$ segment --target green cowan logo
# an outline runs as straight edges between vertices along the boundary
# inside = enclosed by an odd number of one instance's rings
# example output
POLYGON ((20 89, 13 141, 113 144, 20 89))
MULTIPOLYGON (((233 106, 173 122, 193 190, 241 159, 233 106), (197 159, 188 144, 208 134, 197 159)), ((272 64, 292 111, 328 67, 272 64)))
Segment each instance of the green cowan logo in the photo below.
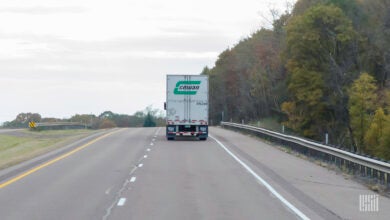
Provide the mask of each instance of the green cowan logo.
POLYGON ((178 81, 174 90, 174 94, 177 95, 196 95, 196 94, 199 89, 201 81, 178 81))

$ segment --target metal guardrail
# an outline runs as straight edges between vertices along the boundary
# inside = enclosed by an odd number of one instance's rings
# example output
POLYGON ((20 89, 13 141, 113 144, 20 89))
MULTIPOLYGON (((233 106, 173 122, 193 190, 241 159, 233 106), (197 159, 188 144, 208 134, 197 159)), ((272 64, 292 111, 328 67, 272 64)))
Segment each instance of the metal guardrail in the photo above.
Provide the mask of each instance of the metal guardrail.
POLYGON ((370 158, 359 155, 343 150, 333 147, 311 141, 301 138, 272 131, 266 129, 248 125, 226 122, 221 122, 221 126, 226 126, 238 129, 241 129, 257 133, 263 135, 261 136, 269 137, 275 140, 278 140, 289 146, 293 147, 297 147, 304 148, 303 151, 313 151, 309 154, 319 155, 317 154, 320 153, 320 157, 324 158, 324 157, 331 161, 335 161, 339 167, 345 166, 344 167, 355 174, 359 174, 364 177, 369 177, 378 180, 377 183, 384 185, 389 189, 390 187, 390 163, 388 163, 370 158))
POLYGON ((34 130, 47 130, 64 129, 83 129, 88 127, 88 125, 83 123, 77 122, 44 122, 42 123, 33 123, 33 126, 30 125, 30 128, 34 130))
POLYGON ((35 123, 37 127, 48 126, 85 126, 85 124, 84 123, 74 122, 45 122, 41 123, 35 123))

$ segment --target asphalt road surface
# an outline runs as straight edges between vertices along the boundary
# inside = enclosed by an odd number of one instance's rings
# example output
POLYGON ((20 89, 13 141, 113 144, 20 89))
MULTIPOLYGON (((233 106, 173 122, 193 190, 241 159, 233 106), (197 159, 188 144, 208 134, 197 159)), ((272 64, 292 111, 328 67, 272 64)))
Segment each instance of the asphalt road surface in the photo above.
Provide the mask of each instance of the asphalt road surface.
POLYGON ((371 191, 344 175, 282 151, 258 139, 230 131, 217 128, 210 128, 211 137, 206 141, 197 141, 185 139, 170 141, 165 140, 165 128, 128 128, 108 131, 104 134, 97 134, 66 147, 61 151, 44 156, 38 161, 29 161, 14 167, 0 171, 0 219, 151 219, 282 219, 390 219, 390 200, 371 191), (378 200, 378 211, 368 212, 362 211, 359 195, 374 195, 378 200))

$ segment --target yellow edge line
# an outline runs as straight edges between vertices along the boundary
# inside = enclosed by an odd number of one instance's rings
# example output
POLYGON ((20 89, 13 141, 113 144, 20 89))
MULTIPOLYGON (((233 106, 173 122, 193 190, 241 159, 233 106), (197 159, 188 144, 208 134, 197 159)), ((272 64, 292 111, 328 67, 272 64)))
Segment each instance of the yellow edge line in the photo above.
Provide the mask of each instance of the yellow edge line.
POLYGON ((87 143, 74 149, 73 150, 55 158, 49 161, 23 173, 5 182, 0 184, 0 189, 5 187, 29 175, 35 172, 52 164, 69 156, 81 150, 98 141, 104 138, 117 132, 123 130, 121 129, 122 130, 117 130, 103 135, 94 139, 87 143))

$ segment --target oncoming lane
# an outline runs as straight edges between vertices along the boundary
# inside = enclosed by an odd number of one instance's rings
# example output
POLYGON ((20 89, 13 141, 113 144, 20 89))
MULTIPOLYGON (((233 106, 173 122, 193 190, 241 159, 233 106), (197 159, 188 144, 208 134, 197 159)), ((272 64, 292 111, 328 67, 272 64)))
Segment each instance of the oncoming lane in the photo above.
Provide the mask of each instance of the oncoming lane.
POLYGON ((129 172, 138 165, 138 159, 145 154, 145 147, 148 146, 157 128, 150 129, 142 128, 133 128, 122 130, 99 140, 67 157, 57 161, 1 189, 0 190, 0 219, 101 219, 106 213, 107 208, 115 201, 119 190, 122 186, 124 181, 129 177, 129 172))

